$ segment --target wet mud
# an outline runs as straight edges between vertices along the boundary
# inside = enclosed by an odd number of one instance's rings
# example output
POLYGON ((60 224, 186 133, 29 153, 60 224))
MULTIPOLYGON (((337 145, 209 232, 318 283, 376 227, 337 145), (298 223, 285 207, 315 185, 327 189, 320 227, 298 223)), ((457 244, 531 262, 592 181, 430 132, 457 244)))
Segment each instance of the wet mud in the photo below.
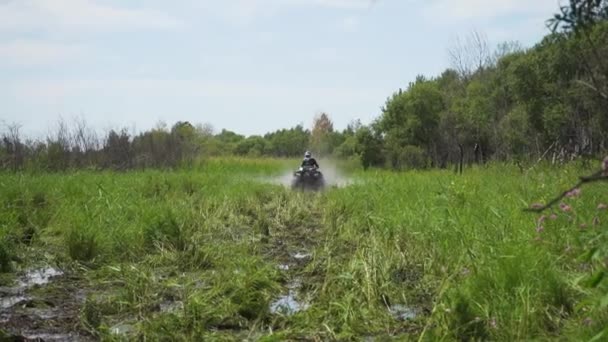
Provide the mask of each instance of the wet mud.
POLYGON ((27 341, 87 341, 94 340, 80 327, 79 313, 86 296, 81 280, 66 275, 63 271, 51 267, 47 267, 27 271, 10 286, 0 287, 0 340, 27 341))

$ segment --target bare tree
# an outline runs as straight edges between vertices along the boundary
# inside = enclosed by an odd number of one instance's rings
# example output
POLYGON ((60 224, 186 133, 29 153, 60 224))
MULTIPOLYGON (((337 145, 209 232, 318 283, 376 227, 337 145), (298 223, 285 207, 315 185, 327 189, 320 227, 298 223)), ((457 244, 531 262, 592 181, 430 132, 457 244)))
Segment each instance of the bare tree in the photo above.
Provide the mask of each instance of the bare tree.
POLYGON ((65 120, 61 116, 57 123, 54 131, 49 131, 47 138, 47 166, 50 170, 57 171, 67 169, 70 165, 70 153, 71 143, 69 128, 65 120))
POLYGON ((473 30, 463 39, 457 36, 452 47, 448 49, 449 56, 452 66, 464 80, 469 80, 472 75, 477 71, 486 68, 492 61, 490 50, 486 35, 476 30, 473 30))
POLYGON ((74 157, 79 165, 88 164, 85 166, 91 166, 94 162, 94 152, 100 148, 100 144, 99 139, 95 130, 89 127, 85 119, 81 117, 82 118, 74 118, 71 136, 72 144, 72 152, 77 155, 74 157))
POLYGON ((25 160, 25 147, 21 140, 20 132, 21 126, 15 122, 11 124, 6 124, 6 131, 2 135, 3 148, 6 155, 5 160, 2 160, 2 168, 9 168, 14 171, 18 171, 23 167, 25 160))
POLYGON ((513 54, 524 51, 524 49, 520 42, 516 41, 507 41, 497 45, 491 57, 490 64, 495 66, 497 62, 505 56, 513 54))

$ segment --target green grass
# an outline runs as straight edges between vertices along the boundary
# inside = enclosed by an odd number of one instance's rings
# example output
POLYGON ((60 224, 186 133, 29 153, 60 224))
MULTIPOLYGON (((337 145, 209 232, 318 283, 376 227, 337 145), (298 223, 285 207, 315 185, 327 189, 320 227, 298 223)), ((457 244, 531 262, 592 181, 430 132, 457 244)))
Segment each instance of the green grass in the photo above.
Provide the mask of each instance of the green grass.
POLYGON ((267 341, 302 338, 343 339, 481 340, 590 339, 608 324, 606 310, 594 305, 605 289, 584 287, 587 277, 599 269, 600 261, 587 261, 580 256, 605 244, 606 212, 596 209, 598 203, 608 201, 605 184, 584 187, 582 197, 564 200, 574 208, 569 214, 556 210, 557 218, 545 220, 541 233, 536 231, 538 216, 521 211, 530 203, 545 201, 572 183, 584 170, 574 166, 559 168, 542 167, 524 175, 515 167, 496 165, 466 170, 461 177, 445 170, 398 173, 386 171, 353 171, 354 185, 318 193, 300 193, 263 181, 288 170, 292 162, 277 160, 214 159, 191 171, 76 172, 67 174, 3 174, 0 183, 0 271, 14 274, 40 263, 54 263, 87 281, 87 298, 81 310, 80 327, 103 339, 121 339, 111 333, 111 327, 122 322, 132 327, 129 338, 192 340, 262 339, 267 341), (286 292, 295 279, 301 283, 296 297, 309 303, 308 308, 291 316, 270 313, 270 303, 286 292), (418 316, 406 321, 395 319, 387 307, 397 304, 409 306, 418 316), (311 258, 298 262, 292 255, 299 251, 310 251, 311 258), (161 311, 162 304, 181 302, 175 311, 161 311), (291 263, 290 271, 279 270, 278 264, 291 263), (591 222, 597 215, 600 224, 591 222))

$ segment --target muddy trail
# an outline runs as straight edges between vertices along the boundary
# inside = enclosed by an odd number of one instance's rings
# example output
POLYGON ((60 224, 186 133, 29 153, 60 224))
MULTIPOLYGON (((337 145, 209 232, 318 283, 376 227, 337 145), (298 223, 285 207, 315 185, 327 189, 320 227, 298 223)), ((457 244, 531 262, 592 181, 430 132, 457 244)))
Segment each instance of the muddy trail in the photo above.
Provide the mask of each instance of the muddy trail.
POLYGON ((86 298, 86 287, 80 278, 66 274, 62 271, 51 267, 28 270, 10 286, 0 287, 0 340, 13 341, 87 341, 94 340, 81 327, 79 317, 81 308, 86 298))
POLYGON ((322 217, 316 204, 312 204, 307 208, 309 220, 298 227, 288 227, 276 228, 271 231, 265 251, 265 257, 271 262, 275 263, 284 277, 284 291, 270 304, 270 313, 289 316, 307 309, 310 305, 311 299, 306 290, 309 284, 303 271, 313 258, 313 252, 319 241, 319 235, 321 227, 320 217, 322 217))

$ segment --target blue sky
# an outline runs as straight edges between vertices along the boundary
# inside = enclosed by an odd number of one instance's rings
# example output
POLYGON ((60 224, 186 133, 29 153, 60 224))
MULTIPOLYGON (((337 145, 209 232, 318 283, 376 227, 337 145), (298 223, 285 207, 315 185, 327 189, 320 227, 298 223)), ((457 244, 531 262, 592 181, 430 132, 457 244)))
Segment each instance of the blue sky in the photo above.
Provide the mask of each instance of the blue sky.
POLYGON ((179 120, 210 124, 217 129, 226 128, 246 135, 257 134, 302 123, 309 127, 315 114, 322 111, 329 113, 338 129, 354 119, 369 122, 378 115, 387 96, 400 87, 404 87, 419 74, 434 76, 449 66, 448 48, 454 45, 454 40, 476 30, 486 36, 491 46, 504 41, 518 41, 527 47, 537 42, 548 32, 543 23, 559 8, 557 0, 178 0, 0 0, 0 121, 19 123, 27 135, 43 135, 59 116, 67 119, 79 116, 98 129, 126 127, 142 130, 155 126, 159 120, 172 124, 179 120))

